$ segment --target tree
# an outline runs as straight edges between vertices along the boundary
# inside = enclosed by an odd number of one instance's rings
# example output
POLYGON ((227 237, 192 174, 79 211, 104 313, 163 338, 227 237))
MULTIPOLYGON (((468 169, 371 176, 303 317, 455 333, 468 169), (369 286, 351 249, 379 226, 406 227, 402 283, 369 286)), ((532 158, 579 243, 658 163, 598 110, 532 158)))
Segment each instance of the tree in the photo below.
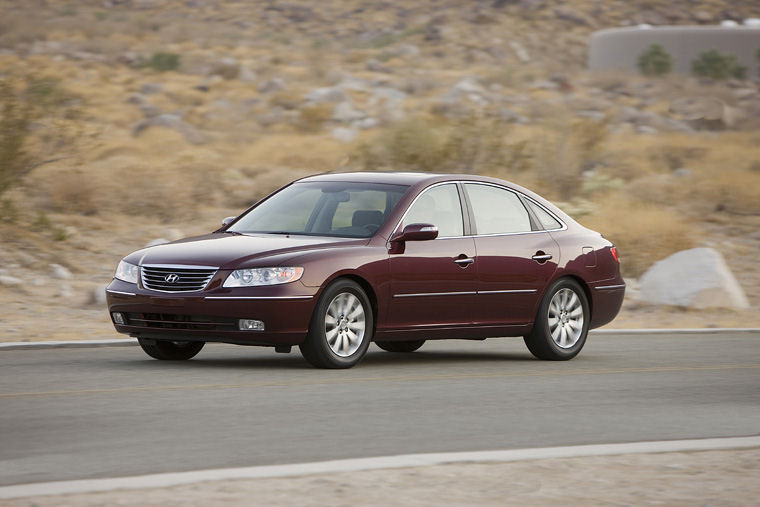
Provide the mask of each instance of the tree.
POLYGON ((693 74, 699 77, 706 77, 714 79, 727 79, 731 78, 742 79, 746 76, 746 68, 737 62, 735 56, 722 54, 715 49, 702 52, 697 59, 692 62, 692 70, 693 74))
POLYGON ((667 74, 671 71, 673 63, 673 58, 671 54, 667 52, 663 46, 659 44, 652 44, 649 48, 640 54, 637 63, 639 69, 642 74, 649 76, 659 76, 667 74))

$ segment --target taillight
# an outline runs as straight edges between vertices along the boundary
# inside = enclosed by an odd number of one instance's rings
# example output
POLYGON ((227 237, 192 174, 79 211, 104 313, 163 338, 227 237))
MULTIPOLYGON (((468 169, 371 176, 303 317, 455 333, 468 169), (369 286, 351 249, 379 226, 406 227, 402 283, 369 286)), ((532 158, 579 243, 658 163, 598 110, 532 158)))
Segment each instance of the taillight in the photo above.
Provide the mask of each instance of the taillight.
POLYGON ((610 248, 610 252, 612 256, 616 262, 620 263, 619 254, 616 248, 614 246, 610 248))

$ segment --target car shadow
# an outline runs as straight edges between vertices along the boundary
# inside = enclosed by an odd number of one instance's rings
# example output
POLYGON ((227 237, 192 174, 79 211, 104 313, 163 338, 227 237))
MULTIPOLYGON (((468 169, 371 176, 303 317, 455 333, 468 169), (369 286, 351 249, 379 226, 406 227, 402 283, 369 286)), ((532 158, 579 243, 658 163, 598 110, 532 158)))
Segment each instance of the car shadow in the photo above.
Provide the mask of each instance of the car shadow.
MULTIPOLYGON (((309 370, 314 369, 296 349, 289 354, 270 354, 253 357, 246 355, 244 351, 234 356, 204 358, 203 351, 196 357, 188 361, 157 361, 148 357, 137 357, 131 360, 120 360, 111 362, 124 366, 157 370, 175 369, 190 370, 200 370, 212 368, 237 369, 288 369, 309 370)), ((417 351, 410 353, 396 353, 371 349, 356 367, 394 365, 471 363, 486 362, 516 362, 537 361, 530 354, 474 351, 417 351)))

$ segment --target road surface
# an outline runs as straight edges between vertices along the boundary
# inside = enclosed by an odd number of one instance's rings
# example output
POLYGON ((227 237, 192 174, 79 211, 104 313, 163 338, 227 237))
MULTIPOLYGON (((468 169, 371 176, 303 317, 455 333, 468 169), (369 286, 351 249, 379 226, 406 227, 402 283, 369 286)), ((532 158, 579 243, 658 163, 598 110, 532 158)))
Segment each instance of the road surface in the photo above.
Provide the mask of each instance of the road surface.
POLYGON ((391 354, 372 346, 363 363, 351 370, 326 371, 309 368, 296 349, 289 355, 276 354, 270 349, 210 344, 192 361, 174 363, 151 360, 137 347, 0 351, 0 485, 205 469, 427 452, 461 451, 750 435, 760 434, 760 334, 729 333, 713 335, 592 335, 581 354, 570 362, 543 362, 532 359, 521 339, 430 342, 413 354, 391 354))

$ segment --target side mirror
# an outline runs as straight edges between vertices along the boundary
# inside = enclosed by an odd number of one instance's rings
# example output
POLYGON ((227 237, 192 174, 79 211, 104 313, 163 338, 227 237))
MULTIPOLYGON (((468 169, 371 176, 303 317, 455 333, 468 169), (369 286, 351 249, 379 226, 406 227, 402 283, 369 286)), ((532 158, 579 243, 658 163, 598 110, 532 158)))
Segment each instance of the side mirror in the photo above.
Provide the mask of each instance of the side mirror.
POLYGON ((224 218, 222 221, 222 226, 224 227, 228 225, 232 222, 238 217, 235 216, 231 216, 224 218))
POLYGON ((406 225, 403 230, 392 237, 391 241, 397 242, 414 241, 421 241, 432 240, 437 238, 439 232, 437 227, 431 224, 419 223, 406 225))

